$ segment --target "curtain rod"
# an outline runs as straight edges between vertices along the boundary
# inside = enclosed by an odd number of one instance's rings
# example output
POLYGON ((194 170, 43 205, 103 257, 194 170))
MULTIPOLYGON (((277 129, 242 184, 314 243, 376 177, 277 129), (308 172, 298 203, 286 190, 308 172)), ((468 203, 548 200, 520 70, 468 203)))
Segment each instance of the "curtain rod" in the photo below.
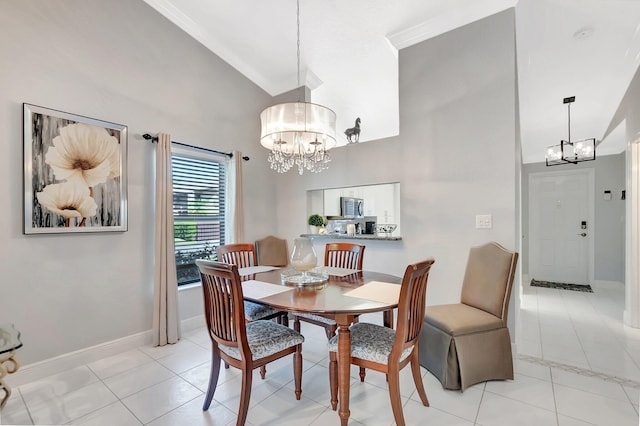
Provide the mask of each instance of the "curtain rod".
MULTIPOLYGON (((212 149, 196 146, 175 141, 171 141, 172 144, 178 145, 186 147, 213 153, 224 155, 230 158, 233 158, 233 153, 220 151, 212 149)), ((159 137, 153 136, 147 133, 146 133, 141 136, 146 140, 151 140, 153 144, 153 142, 157 142, 159 137)), ((241 158, 246 161, 249 161, 250 157, 244 156, 241 158)))

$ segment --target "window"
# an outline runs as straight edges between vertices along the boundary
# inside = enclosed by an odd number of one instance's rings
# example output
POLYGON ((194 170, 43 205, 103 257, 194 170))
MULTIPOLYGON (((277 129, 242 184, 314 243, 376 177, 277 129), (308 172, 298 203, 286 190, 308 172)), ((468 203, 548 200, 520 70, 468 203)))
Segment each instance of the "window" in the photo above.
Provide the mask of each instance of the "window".
POLYGON ((198 268, 195 264, 196 259, 215 259, 216 248, 225 242, 226 159, 214 155, 180 150, 172 154, 173 203, 175 250, 178 286, 200 281, 198 268))

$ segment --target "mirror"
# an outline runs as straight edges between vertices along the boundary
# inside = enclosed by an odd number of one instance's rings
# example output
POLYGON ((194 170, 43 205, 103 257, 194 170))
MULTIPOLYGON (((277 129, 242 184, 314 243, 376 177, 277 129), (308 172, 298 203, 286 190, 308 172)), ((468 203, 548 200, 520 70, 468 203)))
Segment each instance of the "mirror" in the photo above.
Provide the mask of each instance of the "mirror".
POLYGON ((342 209, 341 197, 351 197, 363 200, 363 214, 366 220, 374 220, 378 225, 391 224, 398 225, 391 235, 396 236, 401 235, 400 210, 400 182, 387 183, 324 189, 307 191, 307 204, 308 215, 315 213, 323 214, 328 219, 340 220, 342 216, 342 209))

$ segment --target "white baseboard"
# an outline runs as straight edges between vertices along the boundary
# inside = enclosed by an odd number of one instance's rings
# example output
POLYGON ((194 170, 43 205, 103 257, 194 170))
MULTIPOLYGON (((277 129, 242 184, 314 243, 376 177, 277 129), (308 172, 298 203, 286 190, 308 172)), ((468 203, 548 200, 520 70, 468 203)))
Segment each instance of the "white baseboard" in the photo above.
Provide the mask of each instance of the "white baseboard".
POLYGON ((206 323, 204 315, 199 315, 194 317, 182 320, 181 323, 181 330, 183 334, 192 330, 204 327, 206 323))
POLYGON ((624 283, 619 281, 596 280, 594 280, 592 284, 594 285, 592 286, 605 287, 624 287, 624 283))
MULTIPOLYGON (((21 366, 16 373, 6 376, 5 379, 10 386, 15 387, 31 382, 105 358, 111 356, 137 348, 144 345, 150 345, 152 341, 152 330, 148 330, 143 332, 86 348, 27 365, 21 366)), ((204 316, 200 315, 195 317, 186 319, 181 321, 181 329, 183 333, 202 327, 205 323, 204 316)), ((19 352, 17 357, 19 362, 19 352)))
MULTIPOLYGON (((17 372, 6 377, 5 379, 12 386, 19 386, 34 381, 71 369, 123 352, 134 349, 143 345, 152 343, 152 335, 151 330, 143 332, 68 353, 27 365, 21 366, 17 372)), ((17 357, 19 362, 19 352, 17 357)))

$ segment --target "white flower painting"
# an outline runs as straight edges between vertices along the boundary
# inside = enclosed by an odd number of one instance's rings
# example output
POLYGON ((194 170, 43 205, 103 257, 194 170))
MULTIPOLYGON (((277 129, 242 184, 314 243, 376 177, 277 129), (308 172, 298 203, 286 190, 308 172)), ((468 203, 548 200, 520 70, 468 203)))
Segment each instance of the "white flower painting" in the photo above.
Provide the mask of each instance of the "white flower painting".
POLYGON ((45 208, 67 219, 76 218, 82 218, 85 220, 89 217, 95 216, 97 209, 97 205, 94 199, 90 196, 90 192, 88 187, 76 182, 64 182, 66 183, 53 184, 47 185, 41 192, 35 193, 40 204, 45 208))
POLYGON ((53 170, 56 179, 81 183, 88 187, 92 187, 98 184, 103 183, 109 178, 119 176, 120 163, 119 158, 119 147, 118 140, 107 132, 104 128, 80 123, 67 125, 59 130, 60 135, 53 138, 53 146, 49 148, 45 156, 45 161, 53 170))
POLYGON ((24 103, 25 139, 25 233, 126 231, 126 126, 96 120, 31 105, 24 103))

